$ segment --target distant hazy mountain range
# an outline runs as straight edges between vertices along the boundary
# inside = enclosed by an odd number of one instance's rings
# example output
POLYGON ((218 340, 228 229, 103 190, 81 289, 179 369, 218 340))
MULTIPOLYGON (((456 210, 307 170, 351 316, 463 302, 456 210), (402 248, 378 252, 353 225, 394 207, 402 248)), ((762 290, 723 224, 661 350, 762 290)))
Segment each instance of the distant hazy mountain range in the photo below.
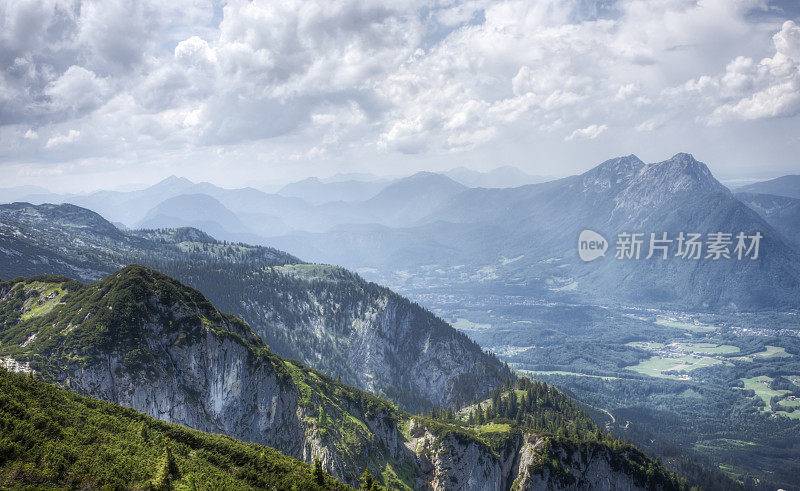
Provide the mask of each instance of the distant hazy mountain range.
POLYGON ((33 203, 68 203, 91 209, 116 224, 129 229, 192 226, 203 230, 220 239, 253 243, 268 243, 265 238, 297 231, 323 232, 340 225, 373 223, 389 226, 404 226, 412 224, 438 206, 446 199, 472 185, 519 185, 536 178, 511 167, 504 167, 488 173, 481 173, 461 168, 452 170, 455 180, 441 174, 422 172, 405 178, 383 179, 368 175, 341 176, 327 179, 311 178, 284 186, 277 194, 266 193, 253 188, 227 189, 207 183, 193 183, 187 179, 172 176, 150 187, 129 191, 99 191, 89 194, 53 194, 40 187, 28 186, 0 190, 0 202, 23 201, 33 203), (468 185, 459 184, 456 180, 464 180, 468 185))
POLYGON ((791 245, 788 232, 781 232, 737 198, 714 178, 706 166, 687 154, 679 154, 666 161, 648 165, 634 156, 612 159, 583 174, 549 182, 506 189, 469 189, 457 194, 412 227, 344 226, 323 234, 300 234, 274 239, 272 243, 312 259, 378 271, 390 284, 423 285, 477 285, 485 291, 502 288, 528 293, 576 293, 602 301, 689 306, 696 308, 745 308, 794 307, 800 299, 800 273, 797 250, 791 245), (657 233, 667 232, 673 239, 681 232, 763 234, 759 260, 683 260, 679 258, 645 260, 647 243, 641 260, 615 260, 613 247, 605 257, 593 263, 582 263, 577 256, 577 237, 584 228, 598 231, 613 243, 620 232, 657 233))
POLYGON ((392 181, 383 179, 366 181, 356 180, 349 180, 326 182, 315 177, 311 177, 301 181, 289 184, 280 189, 277 193, 283 196, 300 198, 312 204, 319 204, 338 201, 347 202, 364 201, 376 195, 392 181))
POLYGON ((788 175, 769 180, 755 183, 740 187, 734 190, 737 192, 774 195, 795 198, 800 198, 800 175, 788 175))
POLYGON ((499 188, 505 188, 516 187, 529 184, 533 184, 552 180, 552 178, 528 174, 518 168, 511 166, 502 166, 487 172, 480 172, 469 169, 465 167, 458 167, 443 173, 452 179, 468 187, 499 188))
POLYGON ((361 175, 324 179, 309 179, 286 186, 276 195, 250 188, 226 189, 173 176, 147 189, 127 192, 103 191, 87 195, 21 195, 23 190, 8 191, 6 195, 35 202, 70 202, 96 211, 109 220, 129 228, 196 227, 220 239, 281 247, 308 259, 358 269, 371 278, 397 286, 431 285, 513 289, 528 294, 576 295, 618 302, 640 302, 710 308, 758 308, 796 305, 798 286, 798 233, 797 176, 788 176, 747 186, 733 194, 715 179, 706 166, 685 153, 666 161, 647 165, 634 156, 612 159, 583 174, 553 181, 525 184, 543 179, 506 166, 483 174, 460 167, 443 174, 425 172, 389 181, 361 175), (613 248, 603 258, 586 265, 577 258, 577 236, 585 228, 602 233, 612 246, 619 232, 668 233, 673 238, 681 232, 763 233, 762 257, 756 261, 615 260, 613 248))

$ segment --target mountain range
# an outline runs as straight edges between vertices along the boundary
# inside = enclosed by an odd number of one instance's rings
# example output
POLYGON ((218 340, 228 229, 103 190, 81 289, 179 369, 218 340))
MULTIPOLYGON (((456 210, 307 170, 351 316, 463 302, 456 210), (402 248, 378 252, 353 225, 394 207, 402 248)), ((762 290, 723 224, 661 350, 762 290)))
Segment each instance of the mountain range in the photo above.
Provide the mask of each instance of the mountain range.
POLYGON ((798 304, 800 277, 797 251, 788 238, 719 183, 704 164, 687 154, 678 154, 665 161, 647 165, 634 155, 611 159, 582 174, 554 181, 506 189, 468 189, 455 195, 412 226, 401 228, 374 226, 342 226, 328 232, 297 234, 272 239, 272 245, 293 250, 312 260, 335 263, 362 270, 372 270, 380 280, 402 287, 419 283, 513 289, 522 294, 579 294, 580 298, 619 303, 638 303, 706 309, 790 308, 798 304), (762 234, 759 260, 685 260, 671 256, 677 251, 674 242, 669 259, 645 259, 649 244, 645 243, 640 260, 617 260, 613 246, 606 256, 591 264, 580 261, 577 252, 579 232, 587 229, 597 231, 612 245, 620 232, 639 233, 645 238, 666 232, 673 241, 681 232, 762 234))
POLYGON ((443 174, 460 183, 468 187, 483 188, 507 188, 518 187, 524 185, 545 182, 552 179, 552 178, 529 174, 516 167, 510 166, 501 166, 487 172, 480 172, 462 166, 443 173, 443 174))
MULTIPOLYGON (((276 248, 218 241, 204 231, 189 227, 169 228, 188 218, 206 228, 215 221, 232 233, 242 220, 230 209, 272 196, 190 183, 190 191, 158 203, 149 218, 170 219, 148 229, 122 230, 98 214, 75 205, 0 205, 0 277, 16 279, 0 284, 0 358, 4 367, 26 372, 89 396, 119 403, 160 419, 269 446, 309 463, 318 457, 324 470, 347 484, 356 484, 365 467, 390 487, 432 488, 475 487, 480 483, 523 489, 594 486, 601 482, 627 488, 682 487, 681 483, 634 448, 598 433, 591 420, 557 391, 516 378, 503 363, 424 308, 341 267, 307 263, 276 248), (200 205, 217 212, 203 214, 200 205)), ((341 258, 331 262, 402 272, 408 282, 463 288, 505 289, 531 296, 579 295, 595 300, 709 308, 781 308, 794 302, 791 199, 732 193, 716 181, 706 166, 685 153, 662 162, 647 165, 634 156, 612 159, 579 176, 509 189, 467 188, 446 176, 424 173, 393 182, 367 201, 335 204, 337 210, 367 209, 384 217, 385 223, 338 224, 325 233, 296 233, 268 241, 306 257, 307 252, 341 258), (661 227, 671 235, 687 224, 702 232, 722 224, 764 234, 761 261, 719 263, 618 261, 609 256, 588 264, 576 259, 577 232, 588 227, 610 238, 620 231, 661 227), (677 292, 680 281, 688 281, 691 292, 677 292), (763 291, 767 284, 782 285, 775 291, 763 291)))
POLYGON ((788 175, 765 181, 758 182, 744 186, 735 189, 736 192, 762 194, 781 196, 792 198, 800 198, 800 175, 788 175))
POLYGON ((509 370, 493 356, 484 353, 478 345, 423 308, 388 290, 337 267, 305 264, 287 253, 264 247, 222 243, 197 230, 188 228, 151 231, 121 231, 95 213, 72 205, 27 205, 0 205, 0 278, 40 274, 60 274, 83 281, 97 280, 126 265, 136 263, 154 267, 197 288, 223 309, 244 318, 256 333, 281 354, 298 359, 312 367, 334 373, 348 383, 389 398, 407 409, 418 410, 466 402, 484 395, 511 376, 509 370))
MULTIPOLYGON (((360 271, 369 278, 403 289, 422 285, 515 290, 523 294, 547 295, 595 302, 636 303, 697 309, 745 309, 786 308, 797 304, 798 207, 790 197, 739 192, 732 194, 714 178, 706 166, 685 153, 662 162, 647 165, 634 156, 612 159, 578 176, 509 188, 472 188, 457 182, 475 174, 456 168, 449 175, 424 172, 390 181, 368 180, 305 180, 281 192, 294 196, 266 193, 250 188, 234 190, 172 177, 152 187, 133 192, 101 192, 86 196, 63 197, 100 211, 108 219, 135 228, 196 227, 222 240, 278 246, 313 261, 340 265, 360 271), (667 233, 674 240, 682 232, 763 234, 759 261, 661 260, 615 260, 613 247, 603 258, 586 265, 577 258, 577 237, 584 228, 598 232, 612 245, 621 232, 641 233, 645 241, 653 234, 667 233), (313 204, 295 195, 326 195, 328 189, 342 199, 348 186, 354 186, 352 199, 313 204)), ((791 194, 792 175, 743 188, 791 194)), ((508 175, 522 183, 526 177, 511 169, 499 168, 487 175, 508 175)), ((36 200, 61 199, 56 196, 39 196, 36 200)))
POLYGON ((506 165, 484 174, 461 167, 441 174, 425 172, 406 177, 388 179, 365 175, 344 176, 340 178, 322 179, 313 177, 284 186, 275 194, 263 192, 253 188, 227 189, 207 183, 196 183, 173 175, 145 189, 97 191, 87 194, 54 194, 39 186, 24 186, 0 189, 0 200, 7 202, 23 201, 37 204, 48 203, 67 203, 91 209, 113 222, 121 224, 126 228, 152 228, 164 224, 184 226, 195 224, 205 225, 204 230, 220 239, 239 240, 237 233, 252 242, 263 242, 265 237, 282 235, 290 231, 323 231, 340 224, 357 223, 376 223, 395 226, 399 217, 403 223, 410 223, 436 206, 453 191, 477 186, 490 187, 516 186, 541 179, 506 165), (413 204, 420 211, 410 217, 405 214, 413 204), (197 222, 203 215, 217 219, 197 222), (401 190, 411 191, 404 196, 401 190))
POLYGON ((366 181, 353 179, 338 181, 327 182, 315 177, 311 177, 300 181, 289 184, 281 188, 277 193, 283 196, 300 198, 312 204, 320 204, 332 202, 351 202, 364 201, 373 197, 389 184, 392 180, 382 179, 370 180, 366 181))
MULTIPOLYGON (((296 362, 277 356, 245 322, 217 310, 200 292, 149 268, 131 265, 89 285, 53 275, 22 278, 0 283, 0 355, 4 366, 32 374, 79 393, 132 408, 160 420, 271 447, 289 456, 309 462, 319 459, 321 468, 347 484, 357 484, 365 468, 391 489, 550 489, 554 487, 586 488, 600 486, 629 489, 681 489, 687 485, 632 446, 604 434, 559 391, 540 383, 521 381, 498 386, 490 399, 477 402, 460 412, 414 416, 381 399, 348 386, 296 362)), ((54 410, 49 408, 46 417, 38 416, 28 439, 39 438, 54 410)), ((169 450, 164 450, 170 478, 180 481, 180 472, 169 450)), ((163 432, 165 428, 146 420, 133 428, 148 439, 151 425, 163 432)), ((200 446, 205 438, 178 431, 171 434, 200 446)), ((70 404, 83 404, 111 414, 114 408, 73 399, 70 404)), ((24 385, 12 378, 19 391, 44 389, 24 385)), ((75 442, 73 452, 85 453, 88 449, 75 442)), ((237 465, 246 467, 248 457, 239 455, 237 465)), ((97 429, 82 441, 92 445, 97 429)), ((9 402, 0 398, 0 416, 9 402)), ((8 376, 0 373, 0 381, 8 386, 8 376)), ((12 460, 5 451, 1 466, 12 460)), ((298 478, 309 471, 297 468, 298 478)), ((159 447, 170 445, 162 436, 159 447)), ((198 453, 208 460, 210 451, 198 453)), ((191 460, 195 452, 181 455, 191 460)), ((9 420, 18 428, 18 419, 9 420)))

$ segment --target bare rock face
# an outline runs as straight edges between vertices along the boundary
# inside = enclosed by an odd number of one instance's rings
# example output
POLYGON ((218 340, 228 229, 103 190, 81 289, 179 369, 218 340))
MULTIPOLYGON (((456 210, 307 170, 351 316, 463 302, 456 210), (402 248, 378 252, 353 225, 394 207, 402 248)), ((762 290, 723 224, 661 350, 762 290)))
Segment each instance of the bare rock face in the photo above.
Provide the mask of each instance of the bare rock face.
POLYGON ((506 489, 513 461, 515 456, 514 445, 507 451, 498 456, 488 446, 472 440, 460 439, 454 435, 438 437, 427 428, 411 421, 411 439, 406 442, 408 448, 413 451, 419 461, 422 472, 421 484, 433 490, 462 489, 489 491, 498 491, 506 489))
MULTIPOLYGON (((79 392, 130 407, 167 422, 182 424, 206 432, 226 434, 242 440, 252 441, 278 448, 294 456, 299 456, 303 447, 304 429, 299 420, 301 414, 296 395, 282 387, 274 370, 267 364, 261 363, 242 345, 231 339, 218 339, 213 333, 207 332, 197 342, 176 344, 172 336, 150 338, 159 340, 158 346, 150 346, 165 357, 149 368, 154 377, 138 372, 131 372, 124 367, 124 353, 111 353, 97 364, 87 367, 75 367, 61 376, 64 385, 79 392)), ((161 334, 157 326, 152 326, 154 334, 161 334)))
MULTIPOLYGON (((366 281, 344 269, 332 266, 295 264, 267 267, 242 279, 247 285, 238 301, 225 304, 225 296, 221 295, 224 309, 242 317, 276 353, 299 361, 312 368, 340 377, 342 381, 394 402, 404 409, 416 412, 437 407, 461 405, 475 398, 483 398, 494 388, 514 376, 497 358, 484 352, 476 343, 427 310, 388 289, 366 281)), ((202 291, 215 290, 206 280, 197 279, 202 291)), ((225 272, 218 272, 220 282, 226 281, 225 272)))
POLYGON ((611 461, 611 456, 603 451, 589 453, 573 450, 559 449, 558 456, 559 465, 569 472, 558 471, 548 468, 542 468, 538 462, 536 453, 529 450, 523 449, 520 460, 519 477, 512 489, 521 490, 539 490, 562 489, 572 490, 587 489, 620 490, 643 490, 647 488, 637 484, 633 476, 614 470, 611 461))

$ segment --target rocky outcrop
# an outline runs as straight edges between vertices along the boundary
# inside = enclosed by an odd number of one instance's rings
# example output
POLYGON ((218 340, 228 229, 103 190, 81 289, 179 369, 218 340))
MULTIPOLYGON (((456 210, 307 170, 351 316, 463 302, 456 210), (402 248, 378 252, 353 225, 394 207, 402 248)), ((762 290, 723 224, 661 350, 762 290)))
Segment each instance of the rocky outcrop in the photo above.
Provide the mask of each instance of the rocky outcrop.
POLYGON ((436 435, 420 421, 412 420, 410 424, 410 437, 404 444, 416 455, 422 472, 421 483, 434 490, 457 489, 465 489, 485 491, 498 491, 507 489, 516 454, 516 437, 512 440, 502 452, 496 453, 486 445, 473 439, 461 437, 457 434, 436 435))
POLYGON ((275 352, 337 377, 346 383, 393 401, 404 409, 417 412, 437 407, 462 405, 476 398, 482 399, 493 389, 513 376, 508 368, 466 336, 427 310, 388 289, 369 282, 341 268, 323 265, 296 264, 268 267, 234 279, 224 270, 205 273, 203 277, 186 275, 187 280, 209 296, 219 307, 244 319, 275 352), (234 282, 242 283, 233 302, 228 291, 220 291, 219 285, 234 282))
POLYGON ((519 454, 519 465, 517 469, 517 477, 512 486, 512 490, 542 491, 556 489, 578 490, 583 489, 621 490, 640 490, 649 489, 642 483, 638 483, 634 476, 613 468, 613 456, 603 449, 588 450, 584 448, 579 449, 557 448, 550 455, 556 459, 557 466, 544 465, 542 457, 547 454, 543 452, 544 440, 538 439, 534 444, 525 444, 519 454))

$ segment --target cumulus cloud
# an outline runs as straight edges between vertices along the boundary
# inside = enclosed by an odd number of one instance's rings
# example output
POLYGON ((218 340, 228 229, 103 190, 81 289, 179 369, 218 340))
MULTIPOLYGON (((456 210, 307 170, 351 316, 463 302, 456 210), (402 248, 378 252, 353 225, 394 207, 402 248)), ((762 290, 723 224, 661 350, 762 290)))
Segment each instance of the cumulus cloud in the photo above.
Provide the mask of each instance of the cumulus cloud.
POLYGON ((95 109, 101 105, 107 97, 109 90, 107 82, 99 77, 93 72, 82 67, 73 65, 45 88, 44 93, 50 97, 52 105, 58 109, 65 109, 70 110, 78 114, 95 109))
POLYGON ((603 124, 601 125, 593 124, 584 128, 574 130, 571 134, 565 137, 565 141, 570 141, 578 139, 595 139, 607 129, 607 125, 603 124))
POLYGON ((783 116, 793 116, 800 113, 800 27, 792 21, 786 21, 779 32, 774 35, 773 40, 776 51, 772 58, 764 58, 758 64, 747 58, 739 58, 730 64, 719 82, 723 89, 737 95, 734 101, 726 103, 715 109, 710 118, 711 124, 719 124, 731 119, 750 120, 783 116))
POLYGON ((539 2, 463 0, 393 2, 388 0, 288 0, 283 2, 194 0, 156 1, 10 0, 0 4, 0 138, 0 160, 63 159, 66 144, 77 143, 74 157, 140 160, 145 155, 208 150, 245 156, 268 155, 270 159, 324 158, 351 152, 368 158, 388 154, 448 155, 508 141, 521 148, 534 138, 565 146, 582 139, 596 139, 612 126, 614 135, 637 131, 640 136, 665 129, 794 116, 800 113, 800 27, 792 20, 752 22, 750 12, 764 8, 762 0, 615 0, 601 4, 576 0, 544 0, 539 2))
POLYGON ((68 144, 73 142, 80 136, 81 132, 77 130, 71 129, 65 134, 59 134, 55 135, 48 139, 45 145, 46 148, 50 148, 65 144, 68 144))
POLYGON ((697 111, 697 120, 705 124, 717 126, 733 121, 748 121, 800 115, 800 27, 793 21, 786 21, 772 37, 773 54, 758 61, 748 56, 737 56, 728 63, 722 72, 712 75, 706 74, 689 80, 682 85, 664 90, 665 102, 684 111, 691 110, 697 111))

